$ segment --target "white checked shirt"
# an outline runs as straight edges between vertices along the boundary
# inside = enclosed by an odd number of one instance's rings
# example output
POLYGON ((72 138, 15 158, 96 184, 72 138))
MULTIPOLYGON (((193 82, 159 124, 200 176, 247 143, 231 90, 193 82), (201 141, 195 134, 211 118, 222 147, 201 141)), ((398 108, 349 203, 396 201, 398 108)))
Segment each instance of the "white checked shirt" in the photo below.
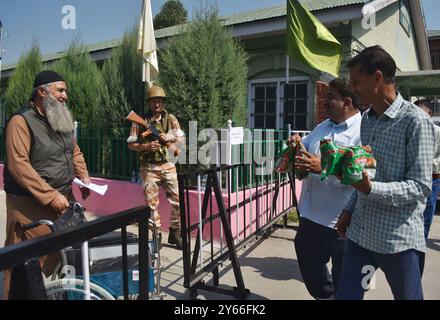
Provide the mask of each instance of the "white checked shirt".
POLYGON ((363 145, 370 145, 377 162, 376 174, 372 186, 371 192, 367 195, 361 192, 356 191, 351 198, 345 209, 352 213, 351 223, 347 233, 347 237, 365 249, 383 254, 390 254, 412 249, 425 252, 425 245, 423 221, 423 212, 425 208, 427 196, 431 194, 433 149, 434 141, 434 125, 426 113, 416 106, 404 100, 399 93, 397 98, 380 118, 372 109, 364 114, 361 126, 361 140, 363 145))
MULTIPOLYGON (((309 173, 308 177, 303 180, 301 194, 298 207, 301 216, 327 227, 333 228, 337 221, 338 217, 354 190, 351 186, 343 185, 335 176, 330 176, 324 181, 320 180, 321 175, 309 173)), ((360 126, 362 117, 359 112, 342 123, 336 124, 330 120, 324 121, 303 139, 304 147, 311 153, 320 156, 320 140, 324 138, 331 139, 341 146, 353 146, 360 145, 360 126)))

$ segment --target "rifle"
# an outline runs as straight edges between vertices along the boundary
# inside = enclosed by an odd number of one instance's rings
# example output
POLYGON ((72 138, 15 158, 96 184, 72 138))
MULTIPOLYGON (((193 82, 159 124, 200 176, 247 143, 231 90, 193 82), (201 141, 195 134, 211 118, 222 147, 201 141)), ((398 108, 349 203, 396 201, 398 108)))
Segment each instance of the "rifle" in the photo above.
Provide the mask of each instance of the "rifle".
MULTIPOLYGON (((160 134, 154 125, 147 126, 145 120, 140 117, 136 112, 132 111, 131 111, 127 117, 126 119, 130 121, 140 125, 148 129, 140 135, 144 138, 152 134, 154 138, 159 139, 160 134)), ((180 153, 180 151, 174 142, 166 142, 165 144, 167 148, 168 148, 170 152, 174 152, 173 153, 176 158, 180 153)))

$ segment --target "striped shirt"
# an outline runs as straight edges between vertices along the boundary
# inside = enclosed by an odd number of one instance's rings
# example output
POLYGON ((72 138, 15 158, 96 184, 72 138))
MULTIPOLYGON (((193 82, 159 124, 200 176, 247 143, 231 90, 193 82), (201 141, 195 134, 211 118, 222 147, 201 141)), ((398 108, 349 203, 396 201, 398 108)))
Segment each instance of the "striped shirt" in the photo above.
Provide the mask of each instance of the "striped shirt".
POLYGON ((371 191, 368 195, 358 191, 353 194, 345 209, 352 213, 351 223, 347 233, 347 237, 365 249, 383 254, 390 254, 412 249, 425 252, 426 246, 424 237, 423 216, 427 196, 431 194, 433 149, 434 141, 434 125, 426 113, 413 104, 404 100, 399 93, 397 98, 379 118, 372 108, 363 115, 361 127, 361 140, 363 145, 370 145, 377 162, 376 172, 371 191))

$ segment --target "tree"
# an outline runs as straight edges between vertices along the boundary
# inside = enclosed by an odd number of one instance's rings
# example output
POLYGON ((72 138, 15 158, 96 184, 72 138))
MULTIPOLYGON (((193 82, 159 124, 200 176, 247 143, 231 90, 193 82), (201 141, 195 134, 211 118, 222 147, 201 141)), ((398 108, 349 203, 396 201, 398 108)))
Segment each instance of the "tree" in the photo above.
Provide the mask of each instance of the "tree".
POLYGON ((83 126, 94 127, 102 126, 102 110, 101 105, 102 101, 103 81, 102 75, 96 64, 79 40, 74 39, 66 52, 65 56, 55 63, 51 69, 61 74, 66 81, 68 89, 68 104, 76 121, 80 122, 83 126))
POLYGON ((159 13, 155 17, 153 21, 154 29, 159 29, 172 26, 186 23, 187 19, 187 11, 179 0, 167 0, 161 8, 159 13))
POLYGON ((231 32, 223 26, 219 19, 217 7, 205 8, 201 9, 197 12, 194 20, 183 30, 180 35, 170 40, 168 46, 160 56, 161 60, 159 78, 160 83, 166 88, 169 99, 167 101, 168 110, 179 118, 183 128, 188 129, 188 121, 198 120, 198 128, 213 128, 226 127, 228 119, 232 119, 235 125, 246 125, 246 88, 247 74, 246 55, 242 47, 234 40, 231 32))
POLYGON ((133 29, 125 33, 121 45, 114 49, 110 58, 105 61, 102 71, 105 88, 103 92, 103 102, 104 114, 108 127, 114 128, 128 126, 124 119, 130 110, 143 111, 142 99, 143 95, 142 78, 142 58, 137 51, 137 30, 133 29))
POLYGON ((33 83, 36 75, 43 69, 42 58, 38 43, 35 39, 30 49, 20 57, 18 64, 14 71, 14 72, 9 81, 5 96, 6 114, 9 116, 19 108, 27 103, 30 99, 33 87, 33 83))

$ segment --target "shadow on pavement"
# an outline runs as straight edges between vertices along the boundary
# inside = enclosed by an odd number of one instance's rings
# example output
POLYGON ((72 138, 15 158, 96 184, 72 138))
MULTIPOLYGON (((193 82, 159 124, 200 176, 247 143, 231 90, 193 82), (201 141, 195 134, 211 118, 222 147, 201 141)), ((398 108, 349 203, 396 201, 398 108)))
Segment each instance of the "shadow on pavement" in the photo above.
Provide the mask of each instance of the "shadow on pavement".
POLYGON ((254 268, 262 277, 273 280, 297 280, 301 282, 303 281, 299 269, 297 260, 295 259, 276 257, 266 257, 262 258, 248 257, 242 257, 240 260, 241 267, 248 266, 254 268))
POLYGON ((428 239, 426 242, 427 247, 432 250, 439 251, 440 251, 440 240, 438 239, 428 239))

